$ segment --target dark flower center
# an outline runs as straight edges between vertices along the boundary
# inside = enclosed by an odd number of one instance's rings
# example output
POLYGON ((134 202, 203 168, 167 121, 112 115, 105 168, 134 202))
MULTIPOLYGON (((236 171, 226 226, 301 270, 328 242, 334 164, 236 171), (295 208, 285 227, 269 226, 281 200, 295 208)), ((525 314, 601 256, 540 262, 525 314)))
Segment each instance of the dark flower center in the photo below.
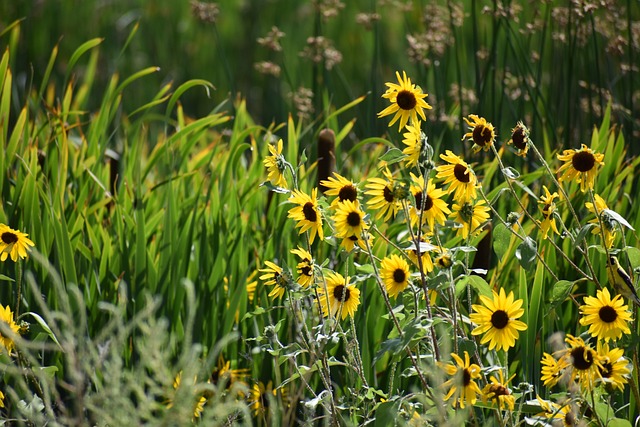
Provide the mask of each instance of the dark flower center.
POLYGON ((406 275, 405 271, 399 268, 394 271, 393 276, 394 282, 399 283, 404 283, 405 279, 406 279, 406 275))
POLYGON ((599 316, 602 321, 606 323, 610 323, 614 322, 617 318, 618 316, 617 312, 614 307, 608 306, 604 306, 600 308, 599 312, 599 316))
POLYGON ((1 238, 4 243, 8 245, 14 243, 18 242, 18 236, 15 234, 11 232, 6 232, 2 233, 1 238))
POLYGON ((467 202, 460 208, 459 213, 464 222, 471 224, 473 219, 474 212, 474 208, 472 204, 471 204, 467 202))
POLYGON ((503 310, 497 310, 492 314, 491 318, 491 322, 494 328, 498 329, 502 329, 506 327, 509 321, 509 317, 507 313, 503 310))
POLYGON ((353 236, 348 237, 351 241, 356 242, 358 241, 358 237, 355 235, 351 235, 353 236))
MULTIPOLYGON (((424 204, 424 210, 426 211, 430 210, 433 206, 433 200, 427 194, 424 204)), ((422 207, 422 196, 423 194, 424 193, 420 192, 415 194, 414 195, 416 202, 417 208, 419 211, 422 207)))
POLYGON ((361 221, 361 217, 359 213, 354 211, 348 213, 347 218, 347 222, 349 226, 356 227, 360 225, 361 221))
POLYGON ((417 100, 414 93, 406 90, 403 90, 397 93, 396 101, 399 107, 404 110, 413 110, 417 104, 417 100))
POLYGON ((574 154, 572 158, 572 166, 579 172, 589 172, 594 168, 596 160, 593 154, 587 151, 581 151, 574 154))
POLYGON ((490 143, 492 138, 492 134, 491 130, 487 127, 483 125, 478 125, 474 127, 473 134, 473 141, 478 145, 483 147, 490 143))
POLYGON ((471 374, 467 368, 463 369, 463 385, 464 387, 468 386, 471 382, 472 376, 471 378, 471 374))
POLYGON ((307 265, 302 266, 300 269, 300 273, 307 276, 311 276, 312 274, 312 270, 311 266, 307 264, 307 265))
POLYGON ((383 190, 383 196, 386 202, 390 203, 394 201, 394 195, 393 191, 389 186, 385 186, 383 190))
POLYGON ((459 182, 465 183, 469 183, 470 181, 470 173, 468 172, 468 168, 461 164, 456 164, 454 167, 454 175, 459 182))
POLYGON ((542 209, 543 217, 544 215, 545 219, 549 218, 552 214, 554 209, 555 209, 555 204, 553 203, 548 203, 544 205, 542 209))
POLYGON ((605 378, 610 378, 613 374, 613 365, 608 361, 604 363, 602 363, 602 369, 599 369, 601 376, 605 378))
POLYGON ((574 368, 581 370, 587 370, 592 366, 593 362, 593 358, 592 351, 584 347, 578 347, 571 350, 570 354, 572 358, 574 368))
POLYGON ((500 396, 510 395, 511 394, 509 390, 504 385, 500 384, 492 384, 489 389, 489 393, 493 393, 493 396, 496 400, 500 396))
POLYGON ((350 292, 348 288, 343 285, 337 285, 334 289, 333 294, 335 299, 339 301, 340 302, 344 302, 348 301, 350 296, 350 292))
POLYGON ((308 202, 304 205, 302 210, 306 220, 310 221, 311 222, 316 222, 317 218, 317 214, 314 206, 312 202, 308 202))
POLYGON ((512 136, 512 141, 515 147, 519 149, 519 150, 523 150, 527 147, 525 134, 523 129, 520 127, 518 127, 513 131, 512 136))
POLYGON ((338 197, 341 202, 348 200, 355 202, 357 198, 357 192, 356 188, 352 185, 345 185, 339 190, 338 197))

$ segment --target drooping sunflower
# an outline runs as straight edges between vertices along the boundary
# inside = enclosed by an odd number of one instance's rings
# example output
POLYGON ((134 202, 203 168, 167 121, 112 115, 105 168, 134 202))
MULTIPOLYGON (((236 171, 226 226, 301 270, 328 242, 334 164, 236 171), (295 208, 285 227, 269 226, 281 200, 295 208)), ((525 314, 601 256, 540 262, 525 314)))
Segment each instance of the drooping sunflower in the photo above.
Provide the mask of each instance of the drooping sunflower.
POLYGON ((504 288, 500 288, 499 294, 494 291, 492 299, 482 295, 479 297, 483 305, 472 304, 473 313, 470 314, 470 320, 479 325, 472 331, 472 335, 477 335, 484 334, 481 340, 481 344, 489 343, 489 349, 506 350, 514 346, 519 335, 519 331, 523 331, 527 329, 527 325, 523 322, 518 320, 524 313, 522 306, 523 300, 515 298, 512 290, 506 296, 504 288))
POLYGON ((529 149, 529 144, 531 144, 530 134, 530 130, 526 127, 522 121, 518 121, 516 125, 512 130, 511 138, 507 143, 508 145, 512 144, 517 149, 516 154, 519 156, 525 157, 529 149))
POLYGON ((366 187, 369 190, 364 193, 372 197, 367 202, 368 207, 377 211, 375 219, 383 218, 385 222, 396 215, 401 208, 401 203, 402 197, 406 192, 403 188, 401 182, 396 182, 387 167, 383 172, 385 179, 379 178, 369 178, 366 187))
POLYGON ((452 377, 443 384, 444 389, 449 389, 443 400, 448 400, 453 397, 452 403, 454 407, 458 406, 464 409, 466 405, 474 405, 481 391, 474 380, 481 378, 481 368, 476 364, 471 364, 469 355, 465 350, 464 355, 464 361, 456 354, 452 352, 451 356, 454 360, 455 364, 451 362, 445 365, 441 365, 447 374, 452 377))
POLYGON ((589 332, 593 337, 605 340, 606 343, 611 339, 615 340, 621 338, 623 333, 627 335, 631 333, 628 322, 632 321, 631 313, 628 310, 628 306, 624 304, 624 298, 620 295, 616 295, 612 300, 608 288, 596 291, 596 297, 588 296, 584 298, 584 305, 580 306, 580 311, 583 315, 580 320, 580 324, 589 327, 589 332))
POLYGON ((502 410, 508 409, 513 412, 515 404, 515 398, 508 387, 508 383, 514 378, 515 374, 506 381, 505 382, 502 370, 501 368, 498 372, 498 377, 491 375, 490 379, 490 383, 486 385, 482 390, 482 396, 483 402, 491 401, 492 403, 496 405, 502 410))
POLYGON ((276 146, 269 144, 269 151, 271 155, 266 157, 263 162, 268 172, 268 179, 273 185, 278 187, 287 188, 287 183, 284 175, 286 168, 286 160, 282 154, 283 146, 283 140, 279 139, 276 146))
POLYGON ((411 172, 412 183, 410 190, 414 197, 415 201, 415 207, 413 204, 410 210, 410 218, 412 227, 416 225, 419 221, 422 207, 422 223, 427 223, 433 232, 436 220, 442 226, 446 219, 446 215, 451 213, 446 202, 441 198, 447 194, 442 189, 436 188, 435 183, 430 179, 428 180, 426 193, 424 190, 424 179, 422 176, 418 177, 411 172))
POLYGON ((609 209, 603 198, 597 194, 594 194, 595 205, 591 202, 586 202, 585 206, 590 212, 596 216, 596 218, 589 220, 587 223, 594 224, 591 233, 598 236, 602 236, 604 234, 604 245, 608 248, 612 248, 616 235, 615 221, 610 218, 611 217, 604 212, 605 209, 609 209), (600 221, 602 221, 604 233, 601 232, 600 221))
MULTIPOLYGON (((19 327, 14 320, 14 316, 8 304, 5 308, 5 306, 0 305, 0 322, 4 322, 12 332, 17 336, 19 332, 19 327)), ((10 354, 15 346, 13 339, 11 335, 5 336, 0 330, 0 345, 10 354)))
POLYGON ((444 178, 444 184, 448 186, 447 193, 452 195, 456 201, 463 202, 470 200, 475 200, 477 196, 477 179, 474 173, 467 163, 461 158, 449 150, 446 150, 445 154, 441 154, 439 157, 449 163, 448 165, 443 165, 436 167, 437 173, 436 178, 444 178))
POLYGON ((349 276, 345 279, 341 274, 330 271, 325 274, 327 294, 325 294, 324 286, 320 285, 318 288, 318 292, 320 299, 320 306, 324 317, 328 317, 330 312, 333 317, 338 317, 340 314, 343 321, 348 315, 353 316, 357 310, 360 302, 360 293, 359 289, 349 283, 349 276))
POLYGON ((543 188, 545 195, 541 196, 538 203, 541 207, 542 214, 544 219, 540 224, 543 239, 547 239, 548 233, 551 228, 556 234, 560 234, 558 230, 556 225, 554 212, 556 211, 556 206, 553 200, 559 196, 557 192, 551 194, 546 186, 543 186, 543 188))
POLYGON ((624 350, 621 348, 612 348, 610 349, 608 344, 598 340, 597 351, 602 360, 600 372, 601 381, 607 386, 622 391, 627 383, 631 373, 630 364, 629 360, 624 357, 624 350))
POLYGON ((347 200, 337 205, 335 213, 333 217, 335 228, 336 236, 343 238, 349 236, 355 236, 360 237, 363 231, 369 228, 368 224, 364 221, 365 213, 361 210, 359 205, 349 200, 347 200))
POLYGON ((418 114, 424 120, 426 120, 424 110, 433 108, 423 99, 429 95, 422 92, 421 88, 413 84, 404 71, 402 78, 398 72, 395 73, 399 84, 391 83, 384 83, 388 88, 382 97, 388 99, 391 104, 382 111, 378 113, 378 119, 395 113, 390 123, 389 127, 399 120, 399 131, 403 129, 411 118, 413 124, 418 121, 418 114))
POLYGON ((588 189, 593 189, 597 170, 597 168, 603 165, 604 154, 596 153, 584 144, 581 144, 580 150, 570 149, 564 150, 562 154, 558 154, 557 158, 565 163, 558 169, 557 173, 562 174, 559 178, 560 181, 569 180, 574 180, 580 184, 580 188, 583 193, 588 189))
POLYGON ((486 205, 485 201, 480 199, 475 201, 468 201, 461 204, 454 203, 452 207, 453 210, 450 216, 453 220, 462 225, 462 227, 457 228, 457 232, 456 235, 466 239, 471 234, 481 231, 481 227, 485 222, 489 220, 489 214, 490 210, 486 205))
POLYGON ((486 121, 487 120, 474 114, 470 114, 469 117, 471 120, 464 118, 468 126, 470 131, 465 134, 462 138, 462 142, 466 139, 473 141, 472 151, 477 152, 483 150, 488 151, 495 140, 496 136, 495 130, 492 124, 486 121))
POLYGON ((269 260, 265 261, 266 268, 258 270, 264 274, 260 276, 260 280, 264 281, 264 285, 269 286, 275 286, 268 296, 274 298, 281 298, 285 292, 287 283, 287 279, 282 268, 269 260))
POLYGON ((352 182, 339 174, 334 172, 334 177, 330 177, 326 180, 320 181, 321 185, 329 189, 325 191, 326 196, 335 196, 330 207, 335 208, 337 204, 348 200, 356 204, 359 204, 358 199, 358 191, 356 185, 352 182))
POLYGON ((414 264, 417 267, 422 266, 422 270, 424 274, 426 274, 434 270, 434 266, 433 261, 431 257, 430 252, 426 247, 433 247, 428 240, 421 236, 421 240, 420 247, 416 247, 411 241, 411 246, 407 250, 407 254, 409 258, 414 264), (420 263, 418 260, 418 256, 420 256, 420 263))
POLYGON ((324 239, 322 224, 322 216, 318 206, 317 197, 317 188, 313 188, 311 196, 310 196, 299 190, 293 190, 288 202, 298 205, 288 211, 288 217, 297 221, 296 227, 300 228, 299 235, 309 230, 309 243, 312 244, 317 233, 320 240, 324 239))
POLYGON ((0 261, 4 261, 9 257, 16 263, 20 257, 22 259, 26 258, 31 247, 36 245, 28 238, 28 234, 12 229, 4 224, 0 223, 0 261))
POLYGON ((583 390, 590 391, 601 377, 600 371, 603 369, 601 356, 589 345, 585 343, 582 339, 568 334, 564 341, 570 346, 565 349, 557 352, 558 358, 564 360, 563 365, 567 367, 570 371, 570 381, 578 383, 583 390))
POLYGON ((298 274, 297 283, 305 288, 314 283, 313 262, 313 258, 309 252, 302 248, 298 247, 297 249, 292 249, 290 252, 299 257, 300 261, 297 265, 296 269, 298 274))
POLYGON ((387 291, 390 297, 395 297, 409 285, 410 273, 409 266, 406 260, 395 254, 393 254, 381 260, 381 276, 387 291))
MULTIPOLYGON (((367 251, 367 244, 363 235, 358 236, 356 235, 350 235, 352 236, 347 236, 343 238, 340 244, 347 252, 351 252, 355 247, 356 243, 362 250, 367 251)), ((370 233, 364 233, 368 242, 371 248, 373 244, 373 235, 370 233)))
POLYGON ((407 156, 405 159, 406 167, 409 168, 417 166, 422 152, 423 138, 421 127, 421 121, 413 122, 413 125, 407 125, 406 128, 407 132, 403 134, 404 138, 402 142, 408 147, 403 148, 403 153, 407 156))
POLYGON ((554 356, 548 353, 544 352, 543 357, 541 361, 541 380, 543 381, 543 385, 550 388, 554 386, 558 383, 564 372, 564 370, 567 366, 567 361, 564 359, 557 360, 554 356))

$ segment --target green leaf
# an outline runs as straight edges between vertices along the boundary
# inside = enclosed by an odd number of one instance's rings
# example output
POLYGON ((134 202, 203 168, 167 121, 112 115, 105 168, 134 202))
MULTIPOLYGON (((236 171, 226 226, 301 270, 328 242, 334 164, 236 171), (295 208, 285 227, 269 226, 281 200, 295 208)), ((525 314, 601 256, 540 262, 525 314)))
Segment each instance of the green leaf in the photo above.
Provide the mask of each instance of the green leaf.
POLYGON ((13 282, 15 282, 16 281, 12 278, 2 274, 0 274, 0 280, 8 281, 13 282))
POLYGON ((508 251, 510 244, 512 233, 508 230, 506 226, 502 224, 497 224, 493 231, 493 248, 497 255, 498 259, 504 259, 508 251))
POLYGON ((456 283, 456 294, 460 294, 464 290, 467 285, 471 286, 474 289, 481 295, 486 296, 492 298, 492 290, 490 286, 485 279, 477 275, 470 275, 464 277, 456 283))
POLYGON ((531 237, 527 236, 523 242, 517 247, 515 254, 517 259, 519 260, 522 267, 528 270, 531 269, 534 264, 536 258, 537 250, 537 244, 531 237))
POLYGON ((52 340, 61 348, 60 344, 57 338, 45 320, 38 314, 34 312, 26 312, 28 313, 24 313, 21 317, 27 315, 29 315, 33 317, 36 321, 45 331, 52 340))
POLYGON ((375 420, 374 427, 383 426, 390 426, 397 425, 398 412, 399 408, 399 402, 388 401, 380 404, 377 408, 375 412, 375 420))
POLYGON ((571 292, 574 282, 566 280, 560 280, 553 286, 551 294, 551 298, 550 302, 551 306, 550 309, 554 309, 560 304, 565 301, 571 292))
POLYGON ((393 164, 399 162, 405 158, 406 156, 402 151, 397 148, 392 148, 389 150, 384 154, 380 157, 380 160, 384 161, 388 164, 393 164))
POLYGON ((616 212, 610 209, 605 209, 601 212, 605 214, 606 214, 613 218, 614 220, 628 228, 634 231, 636 230, 629 223, 626 219, 616 212))

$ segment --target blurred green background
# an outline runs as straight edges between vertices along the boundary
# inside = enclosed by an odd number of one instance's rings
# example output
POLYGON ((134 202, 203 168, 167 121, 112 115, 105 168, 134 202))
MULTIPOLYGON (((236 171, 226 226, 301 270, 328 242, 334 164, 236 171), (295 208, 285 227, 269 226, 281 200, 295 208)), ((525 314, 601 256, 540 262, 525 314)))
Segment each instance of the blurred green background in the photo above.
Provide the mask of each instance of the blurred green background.
MULTIPOLYGON (((93 37, 103 37, 96 85, 104 86, 115 71, 125 76, 151 65, 162 69, 130 88, 124 100, 124 109, 139 107, 141 99, 150 99, 163 83, 199 78, 211 81, 217 89, 208 100, 205 91, 189 91, 183 98, 186 113, 201 117, 222 102, 239 96, 246 98, 248 111, 259 124, 284 123, 289 112, 298 112, 313 120, 329 105, 340 106, 361 95, 370 94, 354 113, 358 119, 351 141, 383 133, 387 124, 374 116, 385 106, 380 97, 386 81, 395 81, 394 71, 403 70, 430 95, 429 132, 448 144, 457 145, 463 128, 462 114, 474 113, 485 117, 496 126, 500 139, 506 141, 517 120, 523 120, 532 128, 534 141, 548 138, 552 146, 577 147, 588 138, 608 102, 612 103, 614 122, 622 126, 628 142, 640 136, 638 64, 640 56, 640 1, 617 1, 398 1, 274 0, 199 2, 184 0, 150 1, 31 0, 0 3, 0 31, 16 19, 24 19, 13 68, 23 93, 41 79, 53 46, 60 44, 59 58, 68 58, 79 45, 93 37), (282 34, 279 51, 257 40, 266 38, 275 25, 282 34), (123 53, 125 43, 137 22, 140 27, 123 53), (311 89, 313 96, 299 92, 299 88, 311 89)), ((65 76, 65 61, 57 61, 53 75, 65 76)))

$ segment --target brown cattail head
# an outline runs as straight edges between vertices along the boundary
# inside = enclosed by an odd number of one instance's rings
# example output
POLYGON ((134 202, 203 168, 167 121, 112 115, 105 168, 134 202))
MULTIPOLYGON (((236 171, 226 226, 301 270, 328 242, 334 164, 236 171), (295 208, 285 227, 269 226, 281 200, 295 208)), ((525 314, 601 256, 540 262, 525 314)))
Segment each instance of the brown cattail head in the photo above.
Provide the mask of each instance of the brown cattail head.
POLYGON ((324 193, 328 188, 319 183, 328 179, 335 169, 335 134, 333 130, 326 128, 321 130, 318 137, 318 146, 317 150, 318 164, 318 169, 317 180, 320 191, 324 193))

